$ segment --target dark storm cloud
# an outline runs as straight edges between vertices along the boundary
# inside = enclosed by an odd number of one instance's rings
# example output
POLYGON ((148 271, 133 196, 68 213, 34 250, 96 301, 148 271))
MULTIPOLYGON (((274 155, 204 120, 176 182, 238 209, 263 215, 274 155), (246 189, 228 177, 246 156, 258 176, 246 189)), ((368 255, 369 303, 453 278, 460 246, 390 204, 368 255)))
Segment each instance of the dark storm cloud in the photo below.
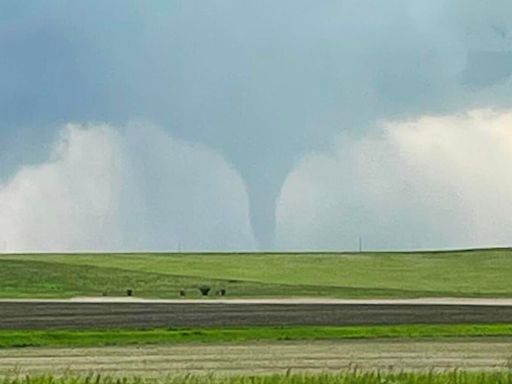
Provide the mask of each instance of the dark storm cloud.
POLYGON ((512 45, 510 38, 512 3, 498 1, 488 4, 477 1, 324 1, 320 2, 300 1, 213 1, 209 2, 179 1, 138 2, 134 1, 44 1, 25 3, 4 0, 0 5, 0 147, 4 174, 11 173, 19 163, 34 161, 54 136, 53 128, 66 121, 104 121, 118 125, 138 118, 158 123, 174 136, 204 144, 222 153, 240 173, 248 186, 254 230, 263 247, 271 247, 274 230, 274 205, 283 181, 298 159, 311 150, 328 148, 335 134, 349 131, 362 136, 379 120, 459 111, 477 106, 507 107, 512 102, 510 84, 512 45))

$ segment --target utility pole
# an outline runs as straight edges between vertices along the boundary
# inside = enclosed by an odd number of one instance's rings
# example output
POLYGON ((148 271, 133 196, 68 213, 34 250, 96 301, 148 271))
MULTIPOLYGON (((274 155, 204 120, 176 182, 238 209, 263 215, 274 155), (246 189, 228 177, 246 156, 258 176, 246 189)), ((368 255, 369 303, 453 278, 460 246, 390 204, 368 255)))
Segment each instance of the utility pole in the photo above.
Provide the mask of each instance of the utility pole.
POLYGON ((363 240, 362 236, 359 236, 358 243, 358 247, 359 253, 362 253, 363 251, 363 240))

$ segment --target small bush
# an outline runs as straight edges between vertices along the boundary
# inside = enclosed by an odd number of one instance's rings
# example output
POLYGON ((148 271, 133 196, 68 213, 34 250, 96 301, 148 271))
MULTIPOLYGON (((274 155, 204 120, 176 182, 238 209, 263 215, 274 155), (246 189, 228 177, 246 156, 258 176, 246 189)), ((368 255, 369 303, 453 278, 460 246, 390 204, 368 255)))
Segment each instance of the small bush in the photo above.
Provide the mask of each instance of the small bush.
POLYGON ((184 290, 180 290, 179 292, 179 296, 183 297, 186 296, 186 291, 184 290))
POLYGON ((204 285, 199 287, 199 291, 201 292, 202 296, 208 296, 209 293, 211 289, 209 286, 204 285))
POLYGON ((219 290, 218 293, 220 296, 225 296, 226 294, 226 289, 223 288, 219 290))
POLYGON ((133 290, 131 289, 127 289, 126 292, 127 296, 131 297, 133 294, 133 290))

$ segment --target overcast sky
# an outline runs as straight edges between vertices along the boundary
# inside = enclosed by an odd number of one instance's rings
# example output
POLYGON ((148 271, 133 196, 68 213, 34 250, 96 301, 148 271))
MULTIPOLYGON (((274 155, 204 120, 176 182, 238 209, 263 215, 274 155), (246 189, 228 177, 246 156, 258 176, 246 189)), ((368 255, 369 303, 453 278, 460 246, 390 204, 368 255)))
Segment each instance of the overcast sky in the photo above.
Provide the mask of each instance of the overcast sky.
POLYGON ((512 4, 509 0, 392 1, 299 1, 129 1, 0 0, 0 251, 147 250, 235 250, 278 249, 355 250, 362 236, 366 250, 502 246, 512 244, 512 4))

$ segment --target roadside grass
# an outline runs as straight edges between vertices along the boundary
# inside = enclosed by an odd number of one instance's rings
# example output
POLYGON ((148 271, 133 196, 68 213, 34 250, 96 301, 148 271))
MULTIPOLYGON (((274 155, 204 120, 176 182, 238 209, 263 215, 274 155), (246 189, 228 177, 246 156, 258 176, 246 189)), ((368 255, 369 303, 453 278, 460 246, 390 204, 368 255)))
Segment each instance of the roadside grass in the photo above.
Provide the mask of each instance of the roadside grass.
POLYGON ((143 345, 179 344, 186 343, 224 343, 298 341, 388 339, 424 339, 449 338, 512 337, 512 324, 472 325, 462 324, 460 325, 408 325, 386 326, 354 326, 332 327, 309 326, 299 327, 262 327, 240 328, 196 329, 168 329, 134 330, 117 329, 109 330, 0 330, 0 348, 41 347, 89 347, 143 345))
POLYGON ((278 254, 274 253, 220 254, 48 254, 0 255, 0 298, 99 296, 104 293, 109 296, 124 295, 127 288, 133 289, 136 296, 144 297, 169 298, 177 297, 180 290, 185 289, 188 297, 199 297, 198 285, 212 285, 212 292, 224 287, 229 297, 306 297, 371 298, 401 298, 449 296, 454 297, 512 297, 512 249, 490 249, 463 251, 400 253, 314 253, 278 254))
POLYGON ((148 383, 161 384, 293 384, 501 384, 512 383, 512 371, 492 372, 481 372, 457 371, 447 372, 368 372, 360 372, 356 371, 344 373, 306 374, 296 374, 290 373, 261 376, 251 375, 223 377, 214 375, 204 376, 187 375, 180 377, 170 377, 155 379, 146 379, 138 377, 125 377, 103 376, 99 374, 94 374, 79 376, 55 376, 51 375, 41 376, 24 376, 11 378, 7 377, 0 380, 0 384, 131 384, 144 384, 148 383))

